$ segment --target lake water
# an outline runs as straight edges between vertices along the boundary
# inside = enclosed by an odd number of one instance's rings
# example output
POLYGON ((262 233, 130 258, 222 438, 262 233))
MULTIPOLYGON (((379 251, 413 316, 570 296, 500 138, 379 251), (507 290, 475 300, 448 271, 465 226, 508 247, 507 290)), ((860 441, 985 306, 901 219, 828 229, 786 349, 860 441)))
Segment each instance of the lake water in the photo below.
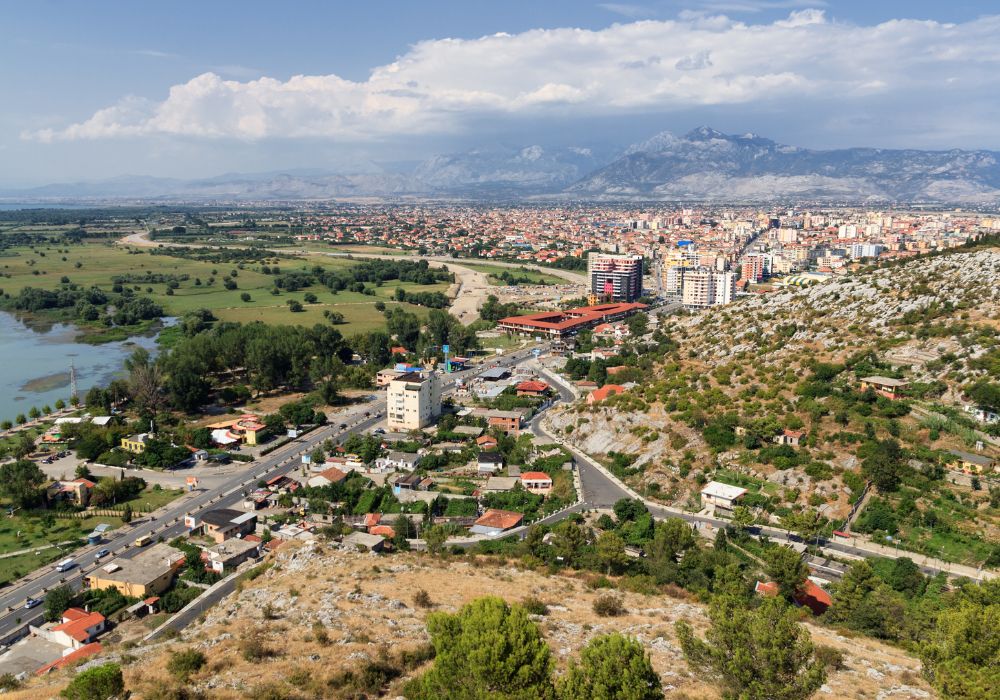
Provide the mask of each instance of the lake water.
POLYGON ((78 332, 71 324, 54 324, 29 327, 10 313, 0 311, 0 419, 13 419, 19 413, 27 414, 32 406, 42 407, 47 404, 51 406, 60 398, 68 402, 70 395, 70 364, 75 367, 78 389, 81 397, 93 386, 106 384, 122 371, 124 360, 138 345, 152 351, 156 350, 155 337, 135 337, 126 341, 92 345, 77 343, 73 341, 78 332))

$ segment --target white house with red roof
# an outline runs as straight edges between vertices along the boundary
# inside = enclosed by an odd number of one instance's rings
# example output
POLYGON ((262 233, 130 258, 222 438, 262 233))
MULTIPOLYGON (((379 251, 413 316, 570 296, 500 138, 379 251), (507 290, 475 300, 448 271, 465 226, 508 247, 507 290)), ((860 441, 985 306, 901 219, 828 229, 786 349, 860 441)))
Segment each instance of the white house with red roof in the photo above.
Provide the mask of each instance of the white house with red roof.
POLYGON ((538 471, 528 471, 522 473, 520 477, 522 485, 526 490, 532 493, 542 495, 549 495, 553 486, 553 481, 551 477, 544 472, 538 471))

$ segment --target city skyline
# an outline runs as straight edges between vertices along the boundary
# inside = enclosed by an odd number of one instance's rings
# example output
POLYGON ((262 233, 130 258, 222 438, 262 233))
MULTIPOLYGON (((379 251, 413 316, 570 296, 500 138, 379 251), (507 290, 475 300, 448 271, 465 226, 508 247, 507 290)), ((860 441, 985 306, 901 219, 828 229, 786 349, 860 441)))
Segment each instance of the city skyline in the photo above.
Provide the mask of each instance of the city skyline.
POLYGON ((256 3, 241 12, 223 3, 208 9, 182 4, 169 17, 108 2, 85 11, 54 5, 6 7, 4 20, 17 38, 2 48, 10 106, 0 122, 1 185, 28 186, 66 180, 93 180, 130 174, 187 177, 300 168, 369 168, 492 144, 621 147, 667 128, 678 133, 708 123, 728 133, 759 132, 781 142, 809 147, 997 148, 995 82, 1000 16, 982 15, 977 3, 878 3, 743 0, 739 2, 663 2, 638 5, 549 3, 543 9, 516 2, 503 9, 463 10, 444 2, 413 9, 398 3, 380 11, 301 5, 294 16, 256 3))

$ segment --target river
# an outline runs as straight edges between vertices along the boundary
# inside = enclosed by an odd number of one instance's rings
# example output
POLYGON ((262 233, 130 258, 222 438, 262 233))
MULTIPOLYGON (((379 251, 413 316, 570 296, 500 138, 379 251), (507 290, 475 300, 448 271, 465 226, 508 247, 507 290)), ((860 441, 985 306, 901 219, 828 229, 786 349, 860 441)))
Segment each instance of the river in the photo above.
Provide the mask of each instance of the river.
POLYGON ((30 327, 10 313, 0 311, 0 419, 14 419, 19 412, 27 415, 32 405, 41 409, 46 405, 52 406, 60 398, 68 402, 70 395, 70 367, 75 367, 78 389, 82 397, 91 386, 105 384, 122 371, 123 361, 137 346, 156 351, 155 336, 134 337, 124 341, 93 345, 73 342, 78 332, 72 325, 57 323, 30 327))

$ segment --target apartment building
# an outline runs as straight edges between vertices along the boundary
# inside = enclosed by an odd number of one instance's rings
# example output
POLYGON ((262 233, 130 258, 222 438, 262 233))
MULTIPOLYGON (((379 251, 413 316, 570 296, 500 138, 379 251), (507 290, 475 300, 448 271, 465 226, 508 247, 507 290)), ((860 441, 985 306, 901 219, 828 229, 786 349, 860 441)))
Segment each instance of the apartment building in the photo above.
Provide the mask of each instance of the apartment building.
POLYGON ((432 372, 428 373, 409 372, 396 377, 387 386, 387 429, 392 430, 418 430, 431 424, 441 411, 441 392, 439 376, 432 372))
POLYGON ((736 275, 732 272, 719 272, 706 268, 685 271, 683 282, 682 302, 686 308, 702 308, 718 304, 728 304, 734 300, 736 291, 736 275))
POLYGON ((591 295, 605 303, 612 302, 635 302, 642 294, 643 255, 620 255, 590 252, 588 259, 588 275, 591 295))

